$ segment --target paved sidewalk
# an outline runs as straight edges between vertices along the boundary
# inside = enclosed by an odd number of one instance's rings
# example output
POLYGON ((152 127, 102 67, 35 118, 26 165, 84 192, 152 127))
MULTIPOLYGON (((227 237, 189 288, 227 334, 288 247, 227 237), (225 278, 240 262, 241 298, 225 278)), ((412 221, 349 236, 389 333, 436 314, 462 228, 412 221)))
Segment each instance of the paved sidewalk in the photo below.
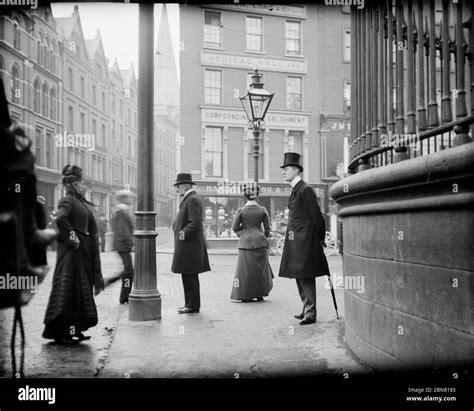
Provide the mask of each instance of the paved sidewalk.
MULTIPOLYGON (((184 304, 181 276, 170 272, 172 254, 157 253, 158 288, 162 297, 162 318, 156 321, 131 323, 128 319, 128 306, 118 304, 120 282, 113 284, 96 298, 99 316, 99 324, 86 332, 93 339, 71 346, 58 345, 42 338, 43 320, 50 291, 54 267, 55 254, 50 252, 47 256, 52 269, 35 297, 23 310, 26 338, 25 375, 30 378, 159 377, 255 377, 355 373, 368 370, 349 352, 344 341, 344 320, 337 320, 329 290, 325 288, 325 278, 317 279, 317 293, 318 323, 301 327, 293 316, 301 307, 295 281, 276 277, 281 257, 271 256, 270 260, 275 276, 273 289, 264 302, 243 303, 230 301, 230 296, 237 255, 210 255, 211 271, 200 276, 202 307, 200 314, 182 315, 177 313, 176 308, 184 304)), ((0 310, 0 378, 11 378, 10 343, 13 309, 0 310)), ((121 262, 116 252, 101 253, 104 278, 110 277, 121 270, 121 262)), ((332 256, 328 258, 333 275, 342 275, 341 256, 332 256)), ((337 289, 336 294, 340 315, 344 314, 343 290, 337 289)), ((17 362, 20 357, 20 337, 17 333, 17 362)))
MULTIPOLYGON (((128 312, 122 312, 110 351, 100 376, 108 378, 141 377, 173 378, 188 377, 286 377, 369 372, 348 349, 344 341, 344 322, 336 318, 330 290, 325 288, 326 280, 322 278, 317 279, 318 311, 318 323, 301 327, 293 315, 299 312, 301 305, 295 281, 276 277, 269 297, 263 302, 243 303, 230 301, 230 296, 236 256, 215 255, 210 257, 212 272, 201 274, 201 310, 200 314, 184 315, 177 313, 177 307, 183 305, 183 295, 180 276, 169 272, 159 273, 158 288, 162 296, 162 318, 156 321, 144 322, 132 322, 128 320, 128 312)), ((333 275, 342 275, 341 256, 330 256, 329 261, 333 275)), ((343 290, 335 290, 341 316, 344 311, 343 290)), ((159 253, 159 261, 166 267, 170 267, 172 255, 159 253)), ((274 273, 278 273, 280 258, 271 256, 270 260, 274 273)))

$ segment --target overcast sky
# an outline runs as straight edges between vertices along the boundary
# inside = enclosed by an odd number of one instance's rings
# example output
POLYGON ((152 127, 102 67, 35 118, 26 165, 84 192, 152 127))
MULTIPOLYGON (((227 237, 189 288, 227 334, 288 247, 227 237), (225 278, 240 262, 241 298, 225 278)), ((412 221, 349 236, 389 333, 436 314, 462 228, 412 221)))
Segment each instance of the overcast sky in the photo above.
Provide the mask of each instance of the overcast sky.
MULTIPOLYGON (((85 38, 90 39, 95 37, 96 31, 100 29, 105 54, 111 67, 116 57, 121 70, 127 69, 132 61, 134 66, 136 75, 138 76, 138 4, 100 3, 52 3, 52 10, 54 18, 63 17, 69 17, 73 12, 75 4, 79 5, 79 13, 85 38)), ((175 56, 176 65, 179 71, 179 57, 178 53, 179 37, 179 10, 177 4, 167 4, 168 15, 175 56)), ((163 4, 155 4, 155 30, 154 41, 156 46, 162 8, 163 4)))

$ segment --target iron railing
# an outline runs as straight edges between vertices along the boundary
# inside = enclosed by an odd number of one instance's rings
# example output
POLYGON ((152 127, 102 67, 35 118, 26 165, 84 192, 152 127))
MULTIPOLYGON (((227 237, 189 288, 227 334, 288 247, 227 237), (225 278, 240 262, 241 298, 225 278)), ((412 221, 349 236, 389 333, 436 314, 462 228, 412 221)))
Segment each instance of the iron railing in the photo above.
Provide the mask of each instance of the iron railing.
POLYGON ((461 0, 395 0, 377 1, 368 0, 362 10, 353 6, 351 14, 352 107, 351 112, 351 138, 349 171, 353 173, 428 154, 472 141, 474 122, 473 102, 474 72, 473 49, 474 45, 473 14, 474 3, 461 0))

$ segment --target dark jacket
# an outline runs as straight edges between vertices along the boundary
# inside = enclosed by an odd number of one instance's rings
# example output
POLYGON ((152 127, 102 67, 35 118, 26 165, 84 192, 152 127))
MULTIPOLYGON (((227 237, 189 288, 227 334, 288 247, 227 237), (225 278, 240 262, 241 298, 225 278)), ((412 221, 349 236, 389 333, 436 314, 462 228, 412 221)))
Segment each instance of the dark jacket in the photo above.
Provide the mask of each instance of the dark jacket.
POLYGON ((180 205, 178 214, 173 224, 174 238, 174 252, 171 271, 175 273, 188 274, 195 274, 210 271, 210 268, 206 246, 203 229, 203 209, 202 202, 194 190, 184 198, 180 205))
POLYGON ((134 229, 132 220, 128 213, 126 206, 122 205, 118 205, 114 213, 112 221, 112 229, 114 236, 114 250, 118 252, 130 252, 134 245, 133 237, 133 233, 134 229))
POLYGON ((304 181, 299 181, 293 189, 288 203, 289 213, 288 224, 285 241, 279 273, 279 277, 294 278, 312 278, 329 274, 328 264, 324 252, 322 243, 324 242, 326 229, 325 222, 320 209, 314 189, 304 181))
POLYGON ((107 232, 107 220, 105 219, 101 219, 99 218, 97 222, 98 230, 99 232, 99 236, 104 236, 107 232))
POLYGON ((258 205, 249 205, 243 207, 238 210, 234 218, 232 228, 236 233, 240 234, 238 249, 254 249, 268 247, 269 243, 267 238, 270 232, 269 217, 265 207, 258 205), (263 223, 264 232, 260 229, 263 223))

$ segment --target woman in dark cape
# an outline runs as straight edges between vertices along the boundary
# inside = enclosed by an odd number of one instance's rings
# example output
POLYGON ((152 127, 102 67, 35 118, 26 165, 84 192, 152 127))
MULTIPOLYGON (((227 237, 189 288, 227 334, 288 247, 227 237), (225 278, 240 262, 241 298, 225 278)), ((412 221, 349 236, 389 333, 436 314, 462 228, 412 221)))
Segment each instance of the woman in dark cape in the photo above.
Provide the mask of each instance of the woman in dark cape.
POLYGON ((97 325, 98 319, 93 291, 94 287, 96 295, 103 290, 104 286, 101 270, 98 232, 95 219, 90 208, 94 205, 83 198, 86 189, 82 177, 82 168, 68 165, 63 168, 62 182, 66 189, 66 196, 59 201, 56 222, 59 233, 57 244, 57 257, 51 292, 44 321, 45 325, 43 337, 61 342, 75 342, 91 338, 81 333, 89 328, 97 325))
POLYGON ((232 229, 240 236, 238 247, 238 257, 231 295, 231 300, 240 300, 243 302, 249 302, 256 298, 259 301, 263 301, 263 297, 267 297, 273 286, 273 273, 268 258, 268 252, 270 228, 268 213, 265 207, 259 205, 256 201, 258 193, 258 189, 253 186, 244 186, 244 194, 247 200, 246 205, 238 210, 234 218, 232 229), (261 228, 263 224, 263 233, 261 228))

